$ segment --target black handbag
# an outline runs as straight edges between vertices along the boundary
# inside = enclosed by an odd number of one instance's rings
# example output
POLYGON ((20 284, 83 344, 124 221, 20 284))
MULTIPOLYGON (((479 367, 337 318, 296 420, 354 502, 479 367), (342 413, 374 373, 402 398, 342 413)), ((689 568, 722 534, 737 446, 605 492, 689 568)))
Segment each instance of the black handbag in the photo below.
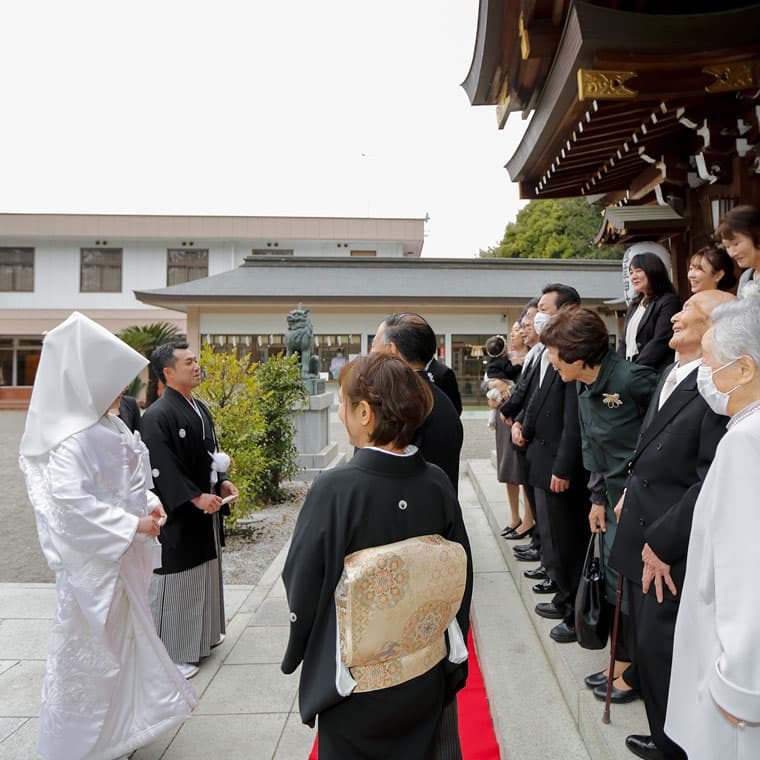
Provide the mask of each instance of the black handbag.
POLYGON ((605 595, 605 577, 601 554, 602 533, 599 531, 591 536, 586 554, 575 603, 575 624, 577 640, 581 647, 592 650, 602 649, 606 646, 609 632, 608 608, 605 595))

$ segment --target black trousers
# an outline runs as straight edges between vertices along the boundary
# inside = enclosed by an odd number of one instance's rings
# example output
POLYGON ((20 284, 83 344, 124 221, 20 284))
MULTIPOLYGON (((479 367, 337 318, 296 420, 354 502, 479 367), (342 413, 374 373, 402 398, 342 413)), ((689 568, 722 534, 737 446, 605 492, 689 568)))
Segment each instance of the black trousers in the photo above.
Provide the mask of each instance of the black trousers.
POLYGON ((554 605, 563 612, 565 622, 574 627, 575 600, 590 533, 588 519, 588 498, 584 483, 582 488, 571 488, 562 493, 536 488, 535 493, 537 511, 541 518, 540 522, 542 536, 541 555, 542 561, 547 570, 547 575, 558 585, 558 591, 553 600, 554 605))
POLYGON ((651 736, 657 746, 668 760, 686 760, 686 754, 680 747, 667 737, 664 730, 673 652, 675 626, 680 599, 672 597, 669 590, 665 587, 663 603, 658 603, 653 591, 644 596, 641 585, 628 581, 634 603, 635 655, 640 691, 644 701, 651 736))
POLYGON ((536 522, 529 546, 540 551, 541 545, 541 536, 540 529, 538 524, 537 511, 535 499, 535 492, 533 487, 527 484, 529 477, 529 466, 526 454, 526 449, 515 447, 515 452, 517 456, 521 458, 521 466, 526 475, 526 482, 524 485, 524 490, 536 522))
POLYGON ((539 551, 541 564, 546 568, 548 577, 556 582, 552 568, 555 556, 555 551, 552 542, 552 536, 548 526, 548 514, 543 489, 532 489, 534 499, 533 508, 536 524, 531 545, 535 546, 539 551), (535 537, 537 533, 539 536, 538 544, 536 544, 535 537))

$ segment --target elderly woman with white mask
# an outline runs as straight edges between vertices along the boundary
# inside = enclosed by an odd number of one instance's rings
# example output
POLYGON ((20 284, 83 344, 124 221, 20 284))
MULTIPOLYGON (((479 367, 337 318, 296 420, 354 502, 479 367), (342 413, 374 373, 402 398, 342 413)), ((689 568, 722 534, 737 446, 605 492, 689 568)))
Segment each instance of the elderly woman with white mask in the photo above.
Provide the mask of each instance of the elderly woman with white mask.
POLYGON ((699 369, 698 388, 714 412, 731 417, 697 501, 694 512, 682 598, 676 625, 673 660, 665 730, 686 752, 690 760, 760 758, 760 658, 757 651, 760 638, 760 613, 756 602, 760 560, 757 544, 760 527, 756 474, 760 452, 760 297, 755 296, 720 306, 712 314, 713 327, 703 338, 703 366, 699 369))
POLYGON ((20 462, 34 509, 41 548, 56 577, 57 602, 43 684, 38 744, 39 753, 47 760, 110 760, 125 756, 187 718, 197 701, 194 692, 168 656, 155 630, 148 603, 148 588, 155 559, 158 533, 165 514, 157 498, 148 491, 152 484, 147 448, 114 414, 108 414, 124 387, 148 362, 99 324, 76 312, 46 335, 20 449, 20 462))

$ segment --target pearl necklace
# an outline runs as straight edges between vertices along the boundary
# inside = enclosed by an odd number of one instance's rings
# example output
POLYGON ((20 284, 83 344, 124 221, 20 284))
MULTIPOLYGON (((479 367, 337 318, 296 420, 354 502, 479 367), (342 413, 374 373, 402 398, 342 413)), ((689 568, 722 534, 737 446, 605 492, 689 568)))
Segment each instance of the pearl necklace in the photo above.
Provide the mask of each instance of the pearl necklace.
POLYGON ((731 418, 727 426, 727 430, 733 427, 760 410, 760 400, 753 402, 737 413, 731 418))

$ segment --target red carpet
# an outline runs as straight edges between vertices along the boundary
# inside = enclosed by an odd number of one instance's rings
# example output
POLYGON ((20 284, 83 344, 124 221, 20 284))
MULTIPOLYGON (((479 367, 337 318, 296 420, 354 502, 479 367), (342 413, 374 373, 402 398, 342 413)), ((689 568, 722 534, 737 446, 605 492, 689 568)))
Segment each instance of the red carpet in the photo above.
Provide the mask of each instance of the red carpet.
MULTIPOLYGON (((469 665, 469 673, 466 687, 457 694, 460 738, 462 748, 463 760, 499 760, 499 750, 491 720, 486 693, 470 630, 468 637, 469 665)), ((309 760, 318 760, 316 740, 309 756, 309 760)))

